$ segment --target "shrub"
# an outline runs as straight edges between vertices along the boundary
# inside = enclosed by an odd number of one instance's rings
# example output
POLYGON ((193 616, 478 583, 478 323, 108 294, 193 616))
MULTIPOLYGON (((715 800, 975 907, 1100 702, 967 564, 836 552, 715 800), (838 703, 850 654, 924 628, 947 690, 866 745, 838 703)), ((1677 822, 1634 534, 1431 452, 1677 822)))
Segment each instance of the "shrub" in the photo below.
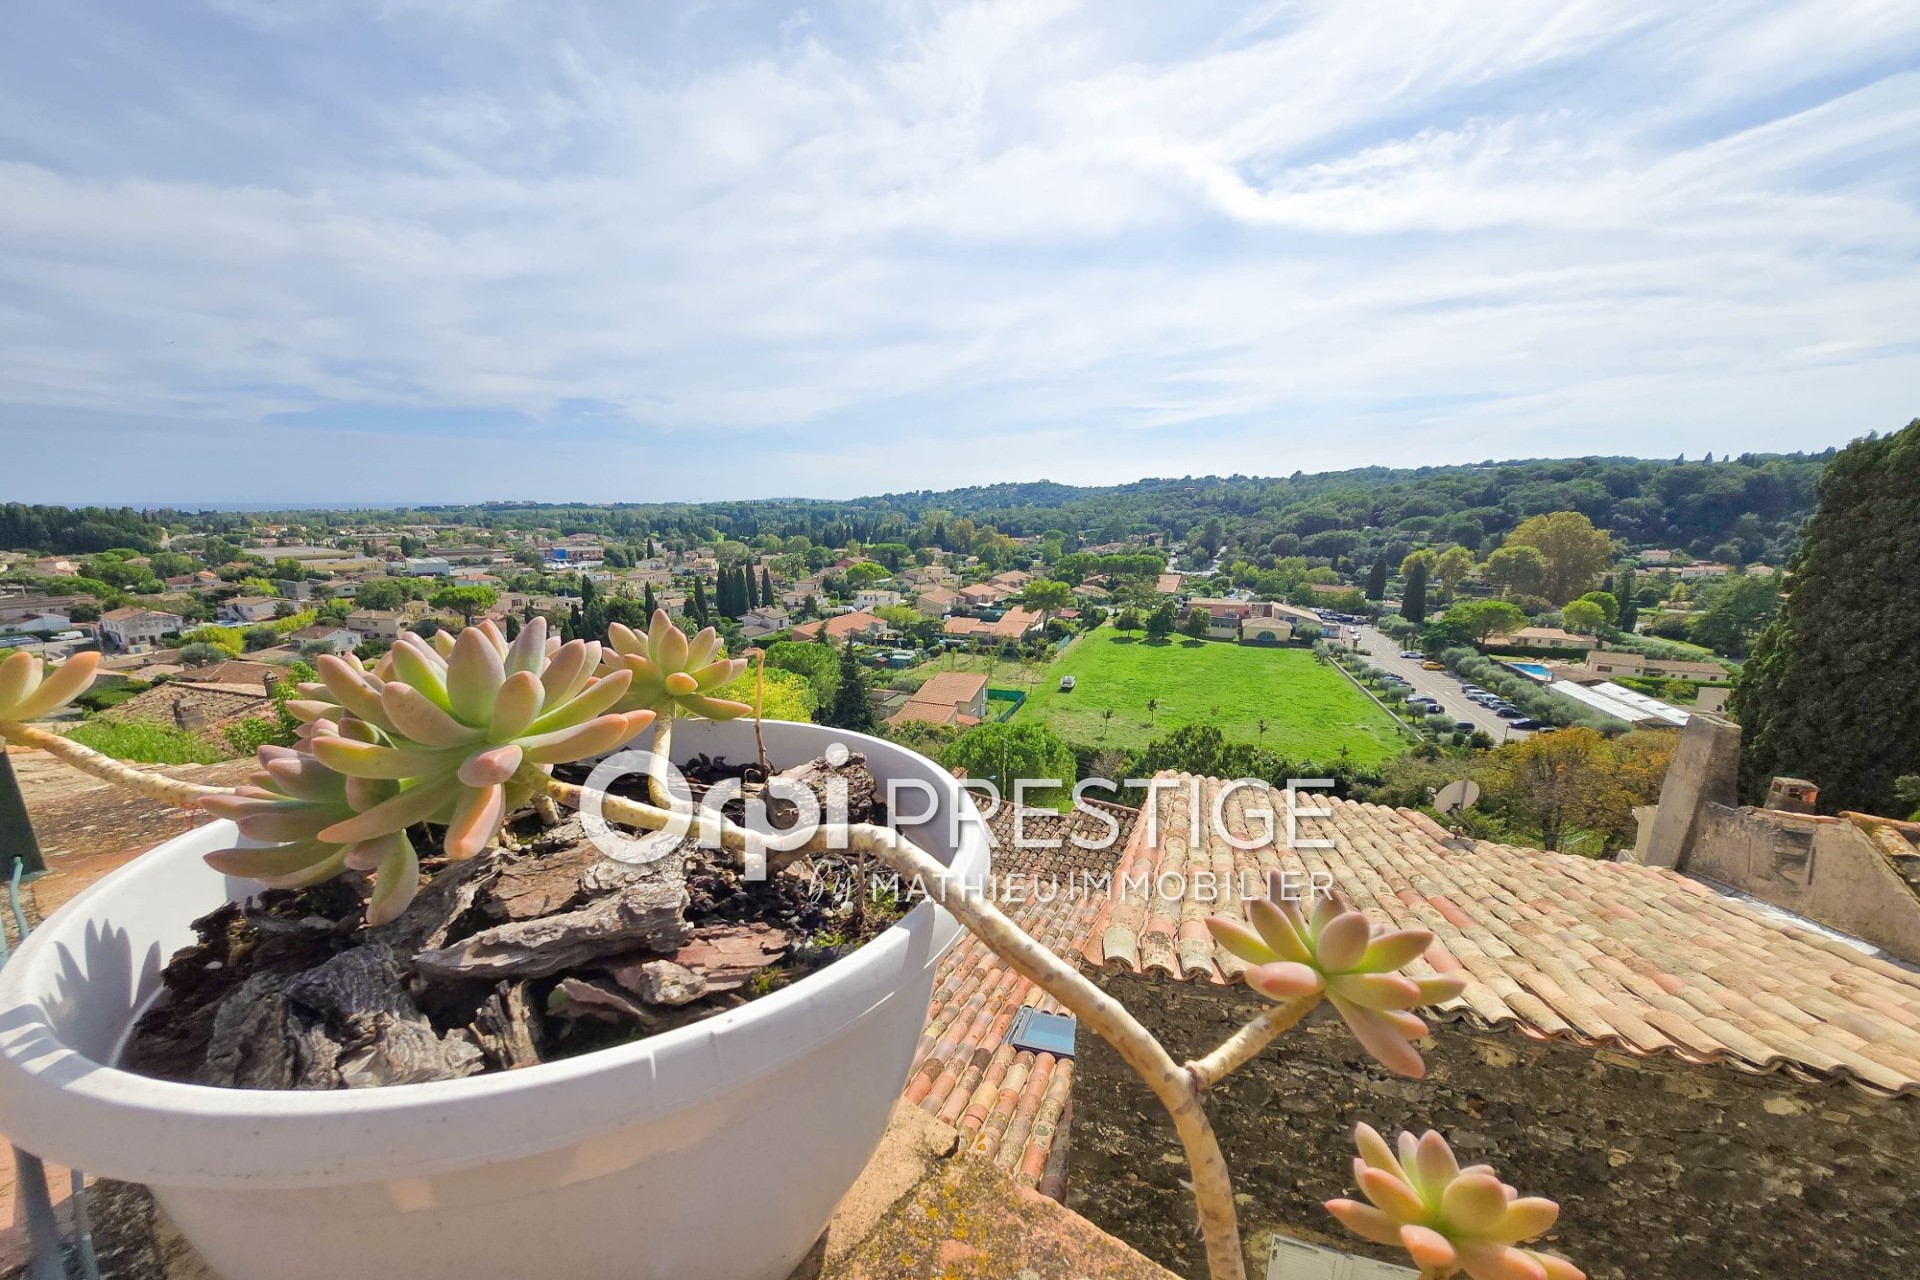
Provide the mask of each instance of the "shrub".
POLYGON ((93 720, 77 727, 68 735, 75 741, 113 758, 136 763, 167 764, 210 764, 224 759, 224 753, 210 741, 188 731, 152 721, 142 720, 122 721, 93 720))
POLYGON ((111 685, 102 686, 97 684, 74 698, 74 704, 90 712, 99 712, 121 704, 153 687, 151 682, 130 680, 111 685))
POLYGON ((232 656, 229 651, 213 644, 202 642, 197 642, 183 646, 179 652, 179 660, 183 666, 192 668, 217 664, 232 656))
POLYGON ((182 650, 198 645, 211 646, 229 657, 236 656, 242 651, 243 643, 242 635, 237 629, 215 626, 206 626, 187 633, 181 637, 182 650))

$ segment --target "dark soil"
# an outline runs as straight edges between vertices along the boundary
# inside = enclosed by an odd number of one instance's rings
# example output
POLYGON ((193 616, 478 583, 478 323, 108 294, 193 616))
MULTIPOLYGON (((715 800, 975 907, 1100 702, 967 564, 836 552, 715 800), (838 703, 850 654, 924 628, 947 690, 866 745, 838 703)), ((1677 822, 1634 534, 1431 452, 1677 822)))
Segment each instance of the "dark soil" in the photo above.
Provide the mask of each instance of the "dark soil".
MULTIPOLYGON (((121 1066, 143 1074, 190 1083, 253 1088, 344 1088, 451 1078, 530 1065, 628 1042, 703 1019, 784 986, 855 950, 902 917, 907 904, 869 894, 861 868, 843 858, 817 857, 757 883, 690 842, 655 863, 637 867, 608 860, 585 839, 577 817, 548 830, 523 813, 508 828, 513 847, 492 849, 467 863, 430 865, 420 894, 400 919, 375 929, 364 928, 365 879, 352 875, 304 890, 268 890, 247 904, 226 904, 195 922, 197 942, 175 954, 163 972, 163 995, 137 1022, 121 1066)), ((856 822, 872 819, 871 778, 858 756, 836 772, 809 761, 808 786, 830 771, 852 782, 856 822)), ((730 776, 759 782, 758 765, 701 759, 687 771, 698 792, 730 776)), ((437 847, 436 832, 415 832, 418 849, 437 847)))

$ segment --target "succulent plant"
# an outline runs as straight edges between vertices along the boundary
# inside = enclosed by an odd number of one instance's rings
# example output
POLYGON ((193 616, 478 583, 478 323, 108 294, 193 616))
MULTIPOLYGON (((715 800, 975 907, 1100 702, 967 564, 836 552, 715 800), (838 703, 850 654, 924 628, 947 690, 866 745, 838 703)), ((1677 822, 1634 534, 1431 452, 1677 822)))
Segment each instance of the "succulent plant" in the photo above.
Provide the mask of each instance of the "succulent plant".
POLYGON ((23 722, 47 715, 69 702, 91 684, 101 656, 98 652, 78 653, 58 668, 48 668, 37 655, 17 651, 0 663, 0 722, 23 722))
POLYGON ((295 888, 321 882, 350 868, 374 873, 375 887, 367 912, 370 924, 393 918, 411 899, 418 880, 418 860, 414 849, 404 830, 348 845, 321 838, 320 832, 393 798, 401 790, 399 781, 350 778, 324 766, 308 750, 269 745, 258 748, 259 767, 233 796, 208 796, 197 803, 210 813, 233 820, 247 839, 273 842, 261 846, 229 848, 205 855, 209 865, 226 874, 254 880, 270 888, 295 888))
POLYGON ((656 610, 645 634, 615 622, 609 627, 610 648, 602 653, 603 672, 627 671, 633 679, 622 708, 651 710, 663 717, 688 715, 723 721, 751 713, 749 704, 713 697, 712 692, 745 672, 746 660, 724 658, 722 640, 711 627, 690 638, 661 610, 656 610))
POLYGON ((374 871, 377 882, 368 921, 378 924, 403 911, 417 887, 418 865, 405 833, 415 823, 445 824, 444 852, 456 860, 481 853, 531 787, 515 777, 525 763, 541 767, 613 751, 652 722, 651 710, 615 711, 633 678, 625 669, 601 675, 598 643, 552 644, 543 619, 535 619, 510 644, 491 621, 467 628, 456 638, 404 635, 374 669, 331 655, 318 659, 319 680, 288 708, 307 725, 301 747, 262 757, 262 772, 240 796, 205 798, 203 808, 234 818, 248 838, 279 841, 273 849, 228 850, 209 859, 221 870, 289 885, 312 883, 346 868, 374 871))
POLYGON ((1432 1130, 1417 1139, 1408 1131, 1398 1134, 1398 1155, 1377 1131, 1363 1123, 1356 1127, 1355 1177, 1371 1205, 1345 1199, 1328 1200, 1326 1207, 1349 1231, 1376 1243, 1405 1248, 1425 1276, 1439 1280, 1463 1272, 1473 1280, 1585 1280, 1584 1273, 1567 1260, 1517 1246, 1548 1231, 1558 1218, 1559 1206, 1549 1198, 1521 1197, 1485 1164, 1461 1168, 1445 1139, 1432 1130))
POLYGON ((1282 893, 1278 872, 1270 877, 1270 897, 1247 902, 1248 922, 1210 916, 1206 924, 1218 944, 1249 964, 1243 980, 1256 991, 1278 1002, 1324 994, 1370 1055, 1391 1071, 1417 1079, 1425 1074, 1424 1063, 1412 1042, 1428 1033, 1427 1025, 1410 1010, 1456 997, 1465 986, 1457 974, 1414 978, 1397 971, 1424 953, 1434 938, 1425 930, 1380 930, 1336 892, 1316 903, 1310 918, 1282 893))

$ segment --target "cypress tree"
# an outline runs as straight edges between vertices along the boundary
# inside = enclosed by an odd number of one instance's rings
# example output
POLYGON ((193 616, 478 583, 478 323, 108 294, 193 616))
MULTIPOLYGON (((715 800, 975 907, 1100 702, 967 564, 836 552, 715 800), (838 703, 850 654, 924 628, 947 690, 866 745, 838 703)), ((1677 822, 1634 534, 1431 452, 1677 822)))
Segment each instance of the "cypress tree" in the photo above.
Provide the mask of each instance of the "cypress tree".
POLYGON ((835 727, 862 733, 874 733, 878 727, 865 679, 854 652, 853 644, 850 638, 844 645, 840 660, 839 682, 827 718, 827 723, 835 727))
POLYGON ((1615 624, 1619 630, 1629 633, 1633 632, 1637 617, 1637 604, 1634 598, 1636 587, 1636 573, 1632 565, 1622 567, 1617 577, 1615 595, 1619 602, 1619 613, 1615 624))
POLYGON ((1920 418, 1892 436, 1859 440, 1834 456, 1818 482, 1818 500, 1793 560, 1791 589, 1780 613, 1761 634, 1730 698, 1729 710, 1743 728, 1741 775, 1744 792, 1758 802, 1773 775, 1804 777, 1819 785, 1822 808, 1890 814, 1898 803, 1896 779, 1920 771, 1920 592, 1920 418))
POLYGON ((656 594, 652 583, 644 584, 643 599, 645 612, 650 624, 652 616, 658 607, 656 594))
POLYGON ((1426 560, 1422 559, 1416 561, 1409 572, 1404 589, 1401 614, 1416 625, 1424 623, 1427 611, 1427 584, 1428 572, 1426 560))
POLYGON ((760 581, 760 606, 765 607, 774 607, 775 599, 769 571, 764 565, 761 570, 760 581))
POLYGON ((709 624, 710 614, 703 579, 696 579, 689 607, 695 621, 703 627, 709 624))
POLYGON ((1366 599, 1378 602, 1384 597, 1388 575, 1388 565, 1384 555, 1376 559, 1369 573, 1365 588, 1366 599))

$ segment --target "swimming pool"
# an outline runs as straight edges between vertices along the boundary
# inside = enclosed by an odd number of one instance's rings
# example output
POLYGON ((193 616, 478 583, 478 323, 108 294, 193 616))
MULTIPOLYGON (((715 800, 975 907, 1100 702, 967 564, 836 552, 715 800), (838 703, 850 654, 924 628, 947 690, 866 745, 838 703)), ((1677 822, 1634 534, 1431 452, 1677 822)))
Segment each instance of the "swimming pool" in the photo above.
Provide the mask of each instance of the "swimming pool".
POLYGON ((1550 681, 1551 677, 1549 669, 1542 663, 1508 661, 1507 665, 1537 680, 1545 682, 1550 681))

